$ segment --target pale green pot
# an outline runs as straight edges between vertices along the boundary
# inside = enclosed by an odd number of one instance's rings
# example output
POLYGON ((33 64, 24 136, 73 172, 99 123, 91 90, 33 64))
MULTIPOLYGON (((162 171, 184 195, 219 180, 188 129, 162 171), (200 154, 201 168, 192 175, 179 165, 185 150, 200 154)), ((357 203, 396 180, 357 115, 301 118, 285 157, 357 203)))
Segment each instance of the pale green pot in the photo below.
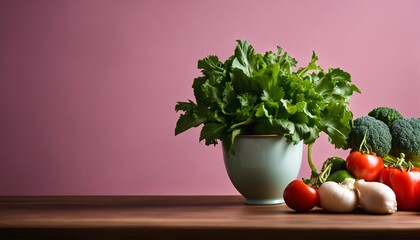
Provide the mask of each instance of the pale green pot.
POLYGON ((297 144, 289 143, 284 137, 277 135, 242 135, 236 138, 233 148, 235 154, 223 152, 225 165, 229 177, 234 186, 245 199, 245 204, 263 205, 270 204, 279 204, 284 203, 283 196, 284 190, 289 183, 297 178, 299 173, 302 161, 303 145, 303 141, 297 144))

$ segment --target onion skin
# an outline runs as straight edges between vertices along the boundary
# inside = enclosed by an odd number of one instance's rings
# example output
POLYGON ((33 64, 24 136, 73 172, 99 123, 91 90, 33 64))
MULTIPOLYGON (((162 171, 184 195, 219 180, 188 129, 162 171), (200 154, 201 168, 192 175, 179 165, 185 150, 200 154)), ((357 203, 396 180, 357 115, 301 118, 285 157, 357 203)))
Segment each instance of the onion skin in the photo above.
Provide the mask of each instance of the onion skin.
POLYGON ((348 187, 332 181, 329 181, 322 183, 318 190, 319 194, 319 201, 320 207, 327 211, 331 212, 342 213, 346 213, 354 211, 358 206, 358 199, 356 191, 348 187))
POLYGON ((355 189, 357 190, 359 199, 359 203, 363 209, 367 212, 375 214, 391 214, 397 211, 397 205, 396 196, 393 190, 388 186, 382 183, 378 182, 367 182, 363 180, 357 180, 354 185, 355 189))

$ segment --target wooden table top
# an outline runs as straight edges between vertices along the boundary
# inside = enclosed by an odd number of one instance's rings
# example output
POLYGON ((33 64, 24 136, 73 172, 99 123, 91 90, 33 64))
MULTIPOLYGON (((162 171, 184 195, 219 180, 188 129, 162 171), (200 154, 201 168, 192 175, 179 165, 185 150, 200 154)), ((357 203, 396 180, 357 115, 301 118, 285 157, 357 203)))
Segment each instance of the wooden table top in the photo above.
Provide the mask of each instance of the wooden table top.
POLYGON ((362 210, 349 214, 337 214, 327 213, 319 209, 315 209, 308 213, 295 213, 284 204, 280 205, 260 206, 244 205, 242 196, 37 196, 0 196, 0 239, 309 239, 363 239, 367 238, 380 239, 420 239, 420 212, 398 212, 391 215, 376 215, 366 214, 362 210))

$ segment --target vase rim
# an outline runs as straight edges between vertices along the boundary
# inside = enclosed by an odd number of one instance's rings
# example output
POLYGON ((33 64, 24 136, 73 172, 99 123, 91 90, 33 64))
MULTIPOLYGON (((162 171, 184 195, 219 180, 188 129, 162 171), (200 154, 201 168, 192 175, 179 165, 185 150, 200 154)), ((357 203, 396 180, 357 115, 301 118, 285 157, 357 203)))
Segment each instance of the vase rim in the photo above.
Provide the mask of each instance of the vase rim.
POLYGON ((251 138, 273 138, 280 137, 283 135, 277 134, 241 134, 236 137, 251 138))

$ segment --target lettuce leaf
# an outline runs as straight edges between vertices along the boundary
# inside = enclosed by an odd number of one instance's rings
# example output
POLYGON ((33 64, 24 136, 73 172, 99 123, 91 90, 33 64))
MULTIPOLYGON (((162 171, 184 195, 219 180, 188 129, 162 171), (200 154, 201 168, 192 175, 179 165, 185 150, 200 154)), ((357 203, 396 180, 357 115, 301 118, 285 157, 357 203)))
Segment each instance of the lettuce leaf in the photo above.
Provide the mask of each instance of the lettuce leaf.
POLYGON ((233 144, 237 136, 241 134, 280 134, 286 137, 290 142, 297 143, 303 140, 305 144, 311 144, 315 142, 321 132, 325 132, 328 136, 331 143, 337 148, 345 148, 347 137, 350 131, 353 115, 348 108, 349 101, 354 92, 361 92, 352 82, 350 74, 338 68, 330 68, 327 72, 317 65, 318 57, 313 51, 310 62, 306 66, 295 70, 297 61, 279 47, 276 53, 269 51, 264 54, 256 53, 254 49, 247 41, 238 39, 234 54, 224 62, 220 61, 217 56, 208 56, 198 61, 198 67, 203 75, 195 78, 192 86, 194 91, 195 101, 178 102, 175 107, 176 112, 182 111, 175 129, 175 136, 189 129, 203 125, 200 135, 199 141, 205 140, 206 145, 215 145, 221 140, 226 151, 232 151, 233 144))

